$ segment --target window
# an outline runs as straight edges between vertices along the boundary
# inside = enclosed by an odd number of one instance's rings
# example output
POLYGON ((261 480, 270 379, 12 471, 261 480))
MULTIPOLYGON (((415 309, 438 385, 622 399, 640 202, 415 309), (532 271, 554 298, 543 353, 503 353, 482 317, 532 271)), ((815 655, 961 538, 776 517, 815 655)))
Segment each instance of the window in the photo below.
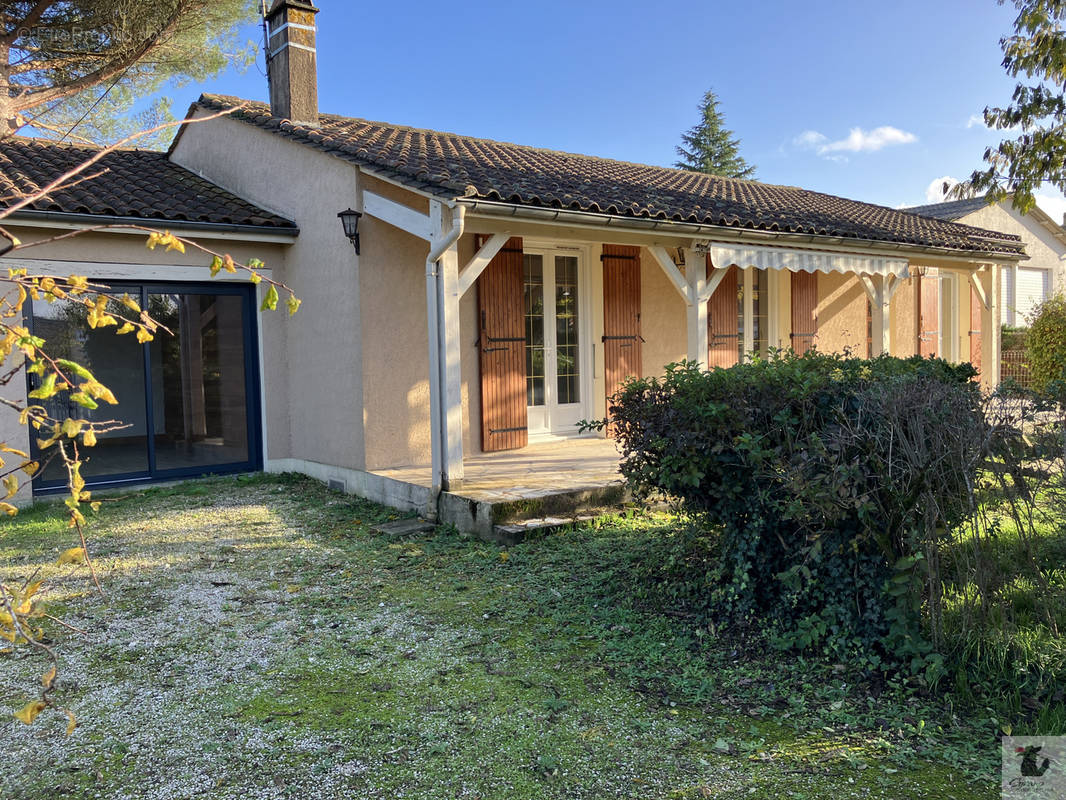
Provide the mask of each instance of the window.
MULTIPOLYGON (((114 420, 111 429, 99 436, 96 447, 82 449, 83 475, 91 485, 259 468, 262 459, 258 426, 258 394, 254 339, 255 320, 250 287, 216 286, 113 285, 113 294, 130 293, 170 334, 160 330, 151 343, 139 344, 133 336, 117 336, 114 328, 89 329, 81 308, 65 301, 49 304, 42 300, 31 303, 31 324, 35 333, 46 339, 55 355, 81 363, 114 392, 119 405, 102 405, 93 412, 75 405, 51 408, 53 416, 73 416, 105 423, 114 420)), ((62 489, 66 478, 61 464, 47 461, 47 450, 43 455, 44 467, 35 479, 35 490, 62 489)), ((37 376, 29 376, 32 389, 37 376)))

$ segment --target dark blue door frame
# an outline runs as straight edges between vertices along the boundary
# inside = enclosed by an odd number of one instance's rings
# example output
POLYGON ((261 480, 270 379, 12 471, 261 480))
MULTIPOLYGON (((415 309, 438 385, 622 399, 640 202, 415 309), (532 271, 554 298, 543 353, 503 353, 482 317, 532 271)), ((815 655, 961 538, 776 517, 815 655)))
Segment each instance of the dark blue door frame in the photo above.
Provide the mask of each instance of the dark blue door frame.
MULTIPOLYGON (((149 295, 167 294, 236 296, 241 298, 248 457, 245 461, 202 467, 190 467, 162 470, 157 469, 154 427, 154 388, 152 384, 152 361, 150 343, 142 344, 143 357, 148 466, 147 472, 106 475, 87 479, 86 488, 100 488, 219 474, 263 470, 262 404, 261 375, 259 366, 258 319, 253 286, 221 283, 177 283, 122 281, 106 281, 110 289, 138 293, 141 307, 147 310, 149 295)), ((34 480, 34 495, 43 495, 63 492, 67 489, 65 481, 44 481, 34 480)), ((33 441, 34 457, 39 459, 40 455, 33 441)), ((27 392, 31 386, 27 374, 27 392)), ((33 330, 31 305, 30 326, 33 330)))

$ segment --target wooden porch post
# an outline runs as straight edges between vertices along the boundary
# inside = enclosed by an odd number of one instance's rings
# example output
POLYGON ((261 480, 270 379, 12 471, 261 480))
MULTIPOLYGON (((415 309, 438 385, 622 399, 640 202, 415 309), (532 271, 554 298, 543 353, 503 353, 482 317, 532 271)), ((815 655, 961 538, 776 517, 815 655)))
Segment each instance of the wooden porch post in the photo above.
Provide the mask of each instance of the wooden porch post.
POLYGON ((860 279, 869 297, 871 304, 872 330, 871 357, 892 353, 891 340, 891 299, 902 280, 896 275, 861 275, 860 279))
POLYGON ((999 322, 1000 291, 999 270, 998 265, 988 264, 973 276, 981 294, 981 328, 982 332, 981 363, 981 384, 987 390, 995 389, 1000 383, 1001 332, 999 322))
POLYGON ((457 243, 453 243, 443 254, 439 262, 439 276, 438 283, 440 298, 439 334, 442 399, 442 440, 443 444, 442 489, 449 492, 460 487, 464 477, 463 454, 460 332, 459 305, 460 298, 457 243))
POLYGON ((685 276, 694 302, 689 302, 686 307, 687 315, 687 359, 698 363, 701 370, 708 370, 708 303, 705 299, 707 284, 707 256, 690 249, 685 251, 685 276))

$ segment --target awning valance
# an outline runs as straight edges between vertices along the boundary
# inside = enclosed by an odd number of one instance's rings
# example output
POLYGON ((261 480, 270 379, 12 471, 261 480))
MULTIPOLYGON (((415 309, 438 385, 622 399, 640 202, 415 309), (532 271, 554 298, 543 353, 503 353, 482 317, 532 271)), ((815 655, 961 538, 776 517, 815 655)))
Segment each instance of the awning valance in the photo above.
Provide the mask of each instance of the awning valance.
POLYGON ((711 244, 710 251, 713 267, 721 268, 735 265, 744 268, 772 269, 799 272, 853 273, 867 275, 895 276, 899 278, 909 278, 909 264, 908 259, 770 247, 711 244))

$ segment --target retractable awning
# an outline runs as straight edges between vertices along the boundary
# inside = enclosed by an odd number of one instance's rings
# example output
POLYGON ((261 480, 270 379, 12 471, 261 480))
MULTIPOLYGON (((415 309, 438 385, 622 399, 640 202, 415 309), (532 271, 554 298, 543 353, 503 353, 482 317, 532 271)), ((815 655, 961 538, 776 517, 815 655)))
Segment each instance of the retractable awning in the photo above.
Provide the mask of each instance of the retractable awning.
POLYGON ((712 244, 709 249, 714 268, 733 266, 801 272, 852 273, 863 275, 893 276, 900 278, 909 278, 909 259, 770 247, 744 246, 721 244, 712 244))

